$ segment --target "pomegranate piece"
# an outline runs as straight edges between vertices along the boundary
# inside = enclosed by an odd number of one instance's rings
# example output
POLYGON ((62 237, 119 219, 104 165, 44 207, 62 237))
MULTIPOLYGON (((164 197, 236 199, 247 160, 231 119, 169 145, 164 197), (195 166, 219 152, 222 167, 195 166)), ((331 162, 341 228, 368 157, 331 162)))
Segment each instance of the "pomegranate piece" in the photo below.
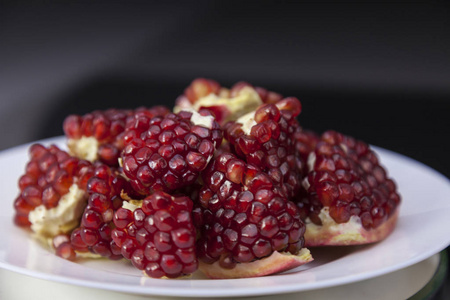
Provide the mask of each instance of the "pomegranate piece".
POLYGON ((73 230, 71 234, 70 243, 73 249, 80 253, 89 252, 113 259, 117 259, 122 258, 120 251, 115 245, 111 236, 111 232, 114 227, 113 220, 114 213, 121 207, 123 202, 120 194, 125 194, 135 196, 135 194, 125 179, 115 169, 108 166, 100 164, 95 169, 93 176, 89 180, 87 184, 87 191, 89 195, 88 203, 82 214, 80 226, 73 230))
POLYGON ((251 112, 234 122, 227 123, 224 127, 224 135, 231 145, 236 154, 250 164, 257 166, 264 172, 268 174, 273 182, 282 189, 285 195, 291 200, 298 194, 301 189, 301 177, 304 164, 298 152, 297 152, 295 135, 300 129, 296 116, 301 112, 301 105, 298 99, 291 97, 279 101, 275 104, 265 104, 261 106, 255 111, 251 112))
POLYGON ((68 138, 68 146, 72 154, 76 156, 93 162, 98 160, 110 166, 118 166, 118 159, 124 146, 123 139, 124 131, 127 123, 133 120, 135 115, 145 115, 149 117, 162 116, 166 115, 170 111, 165 107, 161 106, 157 106, 149 109, 142 107, 135 110, 111 109, 103 111, 95 111, 82 116, 76 115, 71 115, 66 118, 64 122, 63 127, 65 134, 68 138))
POLYGON ((142 201, 141 206, 134 209, 128 209, 132 205, 125 205, 117 210, 114 216, 115 229, 113 229, 112 236, 121 253, 126 259, 131 260, 132 264, 147 275, 154 278, 168 277, 175 278, 192 273, 197 270, 198 264, 195 247, 196 232, 191 217, 193 202, 186 196, 175 197, 163 192, 159 191, 147 197, 142 201))
POLYGON ((254 110, 260 105, 264 103, 275 103, 281 100, 282 96, 278 93, 272 92, 260 87, 255 87, 246 82, 238 82, 229 89, 221 87, 219 83, 211 79, 199 78, 193 81, 185 90, 184 94, 177 98, 174 111, 177 112, 183 109, 193 109, 197 111, 204 109, 210 110, 214 115, 218 123, 222 125, 228 121, 232 121, 249 112, 254 110))
POLYGON ((69 231, 77 221, 86 201, 86 183, 93 173, 93 168, 90 162, 72 157, 67 153, 54 145, 46 147, 40 144, 34 144, 29 149, 29 153, 30 159, 26 165, 25 172, 19 179, 18 183, 20 192, 14 203, 15 215, 14 220, 17 226, 29 227, 38 234, 51 237, 60 233, 69 231), (64 202, 65 207, 59 207, 61 202, 64 202))
POLYGON ((308 155, 308 171, 303 182, 306 192, 297 202, 302 218, 306 220, 307 226, 305 237, 308 245, 312 246, 321 245, 339 245, 360 244, 374 242, 385 238, 393 229, 396 222, 400 198, 393 180, 388 177, 385 169, 380 165, 377 155, 363 142, 334 131, 327 131, 322 135, 313 152, 308 155))
POLYGON ((127 126, 124 137, 125 147, 122 153, 123 171, 130 181, 134 189, 143 195, 149 195, 152 191, 161 190, 168 192, 193 184, 212 157, 215 150, 222 142, 222 132, 219 125, 207 111, 202 111, 202 115, 196 112, 181 111, 177 114, 169 114, 164 117, 157 117, 139 116, 127 126))
MULTIPOLYGON (((194 221, 198 229, 200 237, 197 243, 199 259, 204 263, 203 270, 210 270, 218 267, 235 271, 228 271, 222 274, 227 277, 237 276, 242 268, 249 268, 248 276, 260 276, 289 269, 298 266, 297 259, 291 260, 281 268, 270 266, 263 267, 265 263, 252 264, 252 262, 269 257, 276 252, 298 255, 303 248, 305 227, 294 203, 287 200, 279 186, 273 183, 269 175, 263 172, 257 167, 246 163, 230 153, 224 152, 211 161, 207 168, 202 174, 204 184, 199 193, 197 205, 194 209, 194 221), (241 267, 235 268, 241 264, 247 264, 241 267), (215 262, 219 264, 212 266, 215 262)), ((220 271, 215 270, 213 277, 222 276, 220 271)), ((304 264, 311 259, 300 259, 304 264)), ((263 260, 269 263, 273 260, 263 260)))

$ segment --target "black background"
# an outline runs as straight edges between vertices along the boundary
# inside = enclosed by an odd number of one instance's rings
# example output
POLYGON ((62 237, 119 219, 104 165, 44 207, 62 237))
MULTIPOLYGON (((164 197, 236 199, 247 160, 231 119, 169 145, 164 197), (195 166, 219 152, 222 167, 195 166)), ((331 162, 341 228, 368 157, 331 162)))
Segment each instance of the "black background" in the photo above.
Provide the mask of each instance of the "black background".
POLYGON ((0 11, 0 150, 31 141, 63 134, 61 124, 66 115, 73 113, 83 114, 95 109, 161 104, 172 105, 177 95, 196 77, 212 77, 227 87, 240 79, 288 95, 296 96, 302 101, 303 111, 299 118, 302 126, 321 132, 328 129, 334 129, 376 145, 407 155, 430 166, 449 177, 450 173, 449 145, 450 113, 450 6, 448 2, 372 2, 368 3, 296 2, 205 1, 115 2, 1 2, 0 11))

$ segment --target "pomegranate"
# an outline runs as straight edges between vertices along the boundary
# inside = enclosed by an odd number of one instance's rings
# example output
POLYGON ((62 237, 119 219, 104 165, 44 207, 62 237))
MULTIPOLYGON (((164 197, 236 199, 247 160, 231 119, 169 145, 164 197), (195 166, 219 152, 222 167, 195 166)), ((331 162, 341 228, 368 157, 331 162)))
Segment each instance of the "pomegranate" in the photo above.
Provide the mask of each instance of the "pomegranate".
POLYGON ((51 241, 56 255, 72 261, 79 257, 104 257, 114 260, 124 258, 148 276, 155 278, 177 278, 191 274, 199 269, 210 278, 238 278, 264 276, 288 270, 312 261, 311 253, 306 247, 362 244, 380 241, 389 235, 396 225, 401 200, 395 184, 381 165, 375 153, 366 143, 334 131, 327 131, 320 136, 312 131, 303 129, 297 119, 302 109, 300 101, 244 82, 238 82, 229 89, 210 79, 198 78, 191 83, 177 99, 173 114, 164 106, 131 110, 112 109, 92 112, 83 116, 71 115, 65 119, 63 126, 72 156, 54 146, 45 147, 37 143, 30 147, 30 159, 19 181, 20 192, 14 203, 14 221, 19 226, 29 228, 46 241, 51 241))
POLYGON ((394 229, 397 218, 400 198, 393 180, 388 177, 385 169, 381 166, 375 153, 363 142, 334 131, 327 131, 322 135, 315 148, 308 156, 308 173, 305 177, 303 183, 306 192, 297 202, 301 214, 307 225, 305 237, 307 246, 332 245, 348 245, 369 243, 378 241, 386 237, 394 229))
POLYGON ((204 184, 199 193, 197 205, 194 209, 194 220, 200 236, 197 245, 197 253, 202 264, 201 270, 215 278, 231 278, 237 276, 260 276, 289 269, 312 260, 307 250, 303 250, 305 228, 295 204, 287 199, 280 187, 274 184, 269 175, 263 172, 257 167, 242 161, 232 154, 226 152, 217 156, 208 166, 202 174, 204 184), (274 262, 281 263, 273 266, 274 262), (283 253, 278 255, 274 252, 283 253))

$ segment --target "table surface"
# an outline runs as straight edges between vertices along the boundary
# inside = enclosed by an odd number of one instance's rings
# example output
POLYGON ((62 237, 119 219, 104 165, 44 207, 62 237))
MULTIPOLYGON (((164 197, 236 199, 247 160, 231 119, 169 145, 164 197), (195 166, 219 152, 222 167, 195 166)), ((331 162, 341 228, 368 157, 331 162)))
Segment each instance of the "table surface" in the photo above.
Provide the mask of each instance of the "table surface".
MULTIPOLYGON (((398 271, 374 278, 355 283, 334 287, 311 291, 283 295, 283 300, 300 299, 304 300, 313 299, 360 299, 362 294, 367 299, 406 299, 412 296, 425 287, 436 274, 441 262, 442 256, 437 254, 419 263, 398 271)), ((158 297, 126 294, 110 291, 88 288, 54 282, 31 277, 0 268, 0 299, 9 299, 13 300, 28 299, 43 300, 53 299, 80 300, 103 299, 116 300, 126 298, 127 300, 150 299, 193 299, 191 298, 180 298, 158 297)), ((279 295, 267 295, 269 296, 254 297, 251 299, 279 299, 279 295)))

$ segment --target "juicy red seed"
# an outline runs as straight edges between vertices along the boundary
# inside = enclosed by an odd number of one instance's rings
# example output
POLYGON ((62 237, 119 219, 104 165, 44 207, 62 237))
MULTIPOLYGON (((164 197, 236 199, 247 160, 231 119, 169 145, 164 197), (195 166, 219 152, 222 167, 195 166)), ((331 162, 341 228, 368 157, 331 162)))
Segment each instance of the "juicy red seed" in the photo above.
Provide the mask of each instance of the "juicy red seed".
POLYGON ((272 104, 267 104, 260 107, 256 110, 254 120, 258 123, 269 120, 274 120, 272 121, 278 122, 279 118, 280 118, 280 114, 279 110, 276 105, 272 104))
POLYGON ((24 214, 16 213, 14 217, 14 222, 17 226, 26 227, 30 227, 31 225, 28 218, 28 214, 24 214))
POLYGON ((104 144, 99 146, 98 153, 99 159, 105 164, 113 166, 118 164, 118 160, 120 156, 120 150, 115 146, 111 144, 104 144))
POLYGON ((92 210, 86 210, 82 218, 82 224, 85 228, 94 229, 98 229, 103 222, 102 217, 100 214, 92 210))
POLYGON ((27 203, 24 199, 25 198, 18 196, 14 202, 14 209, 15 209, 17 213, 21 214, 26 215, 32 210, 35 208, 35 207, 27 203))
POLYGON ((260 258, 270 255, 272 251, 272 247, 270 243, 267 240, 261 239, 257 241, 253 244, 252 251, 255 256, 255 257, 260 258))
POLYGON ((137 244, 134 240, 128 239, 122 244, 121 249, 121 253, 126 259, 131 260, 131 258, 135 250, 137 250, 137 244))
POLYGON ((339 190, 335 183, 327 181, 325 181, 317 184, 317 189, 316 187, 318 197, 324 206, 328 206, 332 205, 339 196, 339 190))
POLYGON ((289 98, 285 98, 276 103, 276 105, 280 111, 286 110, 291 112, 294 117, 298 116, 300 114, 301 110, 301 104, 299 100, 297 98, 293 97, 287 97, 289 98))
POLYGON ((83 242, 88 246, 92 246, 96 244, 98 242, 99 238, 97 231, 90 229, 84 228, 83 230, 82 228, 80 235, 83 242))
POLYGON ((57 247, 55 248, 55 252, 57 256, 61 257, 67 260, 71 260, 72 261, 76 259, 76 255, 75 251, 72 247, 70 243, 70 242, 67 241, 62 243, 57 247))
POLYGON ((27 186, 22 192, 22 196, 27 203, 32 206, 35 207, 41 204, 42 202, 42 193, 41 191, 38 187, 34 186, 27 186))
POLYGON ((216 94, 220 91, 220 86, 216 81, 209 79, 202 78, 198 78, 193 81, 190 85, 184 92, 185 96, 193 103, 197 100, 212 93, 212 94, 216 94))
POLYGON ((93 192, 91 193, 96 193, 106 195, 110 192, 110 188, 108 185, 108 183, 101 179, 96 177, 94 177, 88 181, 88 190, 91 191, 93 192))
POLYGON ((30 175, 26 174, 22 176, 21 176, 19 180, 19 189, 22 190, 26 187, 32 185, 36 185, 37 183, 37 182, 36 178, 30 175))
POLYGON ((42 197, 42 201, 44 205, 48 208, 52 208, 57 206, 61 196, 51 185, 43 190, 42 197))
POLYGON ((132 212, 130 210, 122 208, 119 208, 114 215, 114 216, 113 220, 116 227, 122 229, 123 229, 131 223, 133 216, 132 212))

